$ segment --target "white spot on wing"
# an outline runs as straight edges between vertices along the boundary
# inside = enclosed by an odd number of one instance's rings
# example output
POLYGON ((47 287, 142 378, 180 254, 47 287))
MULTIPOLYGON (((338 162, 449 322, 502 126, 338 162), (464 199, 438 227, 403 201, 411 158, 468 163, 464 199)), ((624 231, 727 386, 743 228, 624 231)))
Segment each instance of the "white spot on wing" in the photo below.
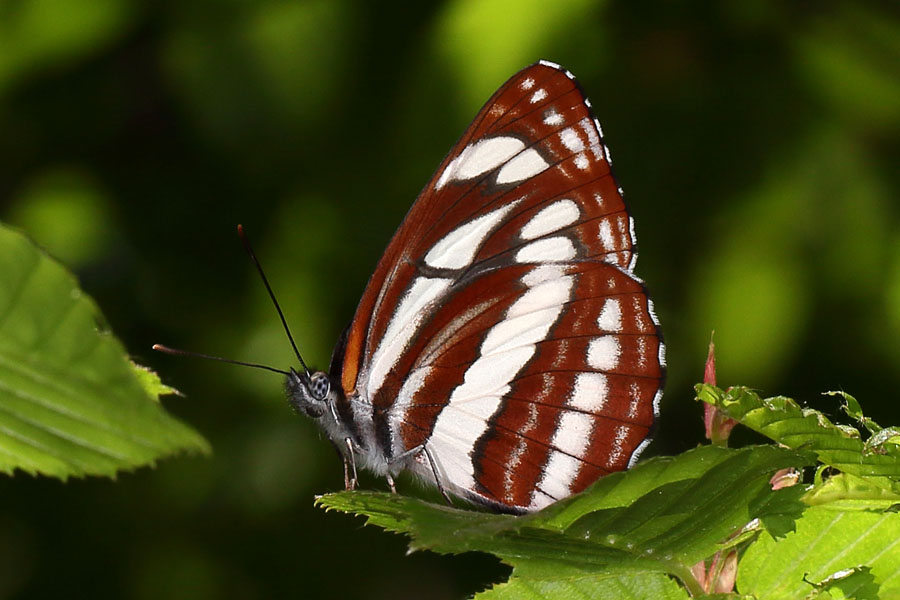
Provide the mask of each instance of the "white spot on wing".
MULTIPOLYGON (((405 420, 407 412, 412 404, 414 396, 421 388, 430 372, 430 367, 425 367, 412 370, 404 381, 396 399, 390 409, 389 418, 391 433, 399 431, 400 427, 405 420)), ((399 446, 400 436, 394 435, 395 445, 393 453, 395 457, 408 449, 399 446)), ((355 403, 350 406, 354 406, 360 403, 355 403)))
POLYGON ((527 291, 507 309, 506 318, 493 327, 483 341, 480 353, 485 356, 502 352, 525 345, 529 345, 544 339, 561 310, 561 306, 570 300, 571 277, 563 277, 543 282, 527 291))
POLYGON ((559 306, 551 306, 511 318, 506 319, 491 329, 482 346, 482 352, 484 356, 495 355, 525 347, 531 347, 534 342, 544 338, 548 332, 550 326, 560 311, 559 306))
POLYGON ((556 499, 549 496, 537 487, 533 492, 531 500, 528 509, 532 511, 536 511, 542 509, 556 501, 556 499))
POLYGON ((559 136, 562 143, 568 150, 574 153, 581 152, 585 146, 583 141, 576 130, 571 127, 568 127, 559 132, 559 136))
POLYGON ((563 236, 559 236, 550 238, 540 239, 530 243, 523 247, 516 253, 515 260, 520 263, 533 262, 557 262, 570 260, 576 256, 576 250, 571 240, 563 236))
POLYGON ((466 222, 446 235, 429 250, 425 257, 425 261, 430 267, 439 268, 459 269, 469 265, 486 237, 519 201, 515 201, 475 219, 466 222))
POLYGON ((587 170, 590 164, 588 159, 584 152, 580 152, 575 156, 574 163, 577 168, 581 170, 587 170))
MULTIPOLYGON (((552 450, 538 487, 546 493, 558 499, 569 496, 571 492, 570 487, 578 473, 582 464, 580 460, 564 453, 552 450)), ((532 498, 532 505, 534 505, 536 498, 532 498)))
POLYGON ((545 89, 541 88, 534 92, 529 100, 533 104, 537 103, 545 99, 548 95, 545 89))
MULTIPOLYGON (((471 490, 475 488, 474 471, 471 455, 475 442, 482 436, 488 425, 488 421, 500 405, 505 389, 501 389, 495 394, 488 393, 462 400, 453 400, 441 411, 427 445, 444 469, 445 479, 454 485, 471 490), (452 402, 458 402, 455 407, 452 402)), ((467 371, 465 382, 461 385, 477 385, 478 381, 475 377, 481 375, 474 373, 470 379, 469 373, 475 364, 467 371)))
POLYGON ((587 361, 590 366, 601 371, 612 371, 617 367, 621 352, 621 347, 617 338, 610 336, 600 336, 592 340, 589 344, 587 354, 587 361))
POLYGON ((604 249, 611 252, 615 247, 615 241, 612 232, 611 222, 607 219, 601 221, 599 229, 599 238, 604 249))
POLYGON ((608 392, 608 383, 606 375, 599 373, 586 372, 579 374, 576 378, 574 388, 568 400, 568 405, 574 408, 587 412, 598 414, 604 409, 607 400, 608 392))
POLYGON ((529 148, 529 149, 514 157, 501 168, 497 176, 497 184, 504 184, 518 182, 534 176, 548 168, 549 165, 536 150, 529 148))
MULTIPOLYGON (((554 279, 546 280, 530 288, 511 305, 506 314, 507 320, 539 310, 550 307, 557 307, 569 301, 572 281, 570 277, 565 276, 554 279)), ((489 346, 490 333, 484 343, 484 347, 489 346)))
POLYGON ((538 266, 522 277, 522 282, 529 287, 534 287, 546 281, 563 277, 567 272, 564 266, 553 264, 547 264, 538 266))
POLYGON ((436 191, 441 189, 447 182, 472 179, 496 168, 520 152, 525 147, 525 143, 515 137, 501 136, 483 139, 466 146, 455 159, 450 162, 439 178, 435 186, 436 191))
POLYGON ((553 108, 549 108, 544 114, 543 123, 546 125, 554 127, 560 125, 564 122, 563 116, 553 108))
POLYGON ((453 175, 458 165, 459 157, 457 157, 449 163, 435 183, 435 190, 439 190, 443 188, 453 175))
POLYGON ((367 386, 369 398, 373 398, 382 385, 387 374, 396 362, 417 330, 426 307, 446 292, 452 280, 444 278, 434 278, 418 277, 402 299, 372 357, 367 386))
POLYGON ((639 386, 636 381, 632 381, 629 387, 629 393, 631 401, 630 400, 629 409, 627 416, 631 419, 635 419, 638 414, 642 399, 639 386))
POLYGON ((603 307, 597 320, 597 324, 600 329, 613 332, 619 332, 622 328, 622 307, 619 298, 609 298, 605 300, 603 307))
POLYGON ((637 342, 638 364, 641 369, 645 369, 647 366, 647 338, 643 336, 637 338, 637 342))
POLYGON ((539 211, 522 229, 520 235, 524 239, 533 239, 558 230, 578 220, 580 213, 577 205, 573 200, 564 199, 553 203, 539 211))
POLYGON ((567 411, 562 414, 557 428, 552 438, 551 445, 566 453, 582 459, 585 455, 593 428, 593 415, 575 411, 567 411))
POLYGON ((646 321, 640 296, 632 296, 632 308, 634 315, 634 323, 639 331, 648 331, 651 329, 651 325, 646 321))
POLYGON ((528 77, 523 80, 522 80, 520 84, 520 88, 523 90, 528 90, 532 88, 535 82, 533 78, 532 77, 528 77))
POLYGON ((598 133, 598 129, 599 123, 592 122, 591 119, 585 118, 578 124, 585 133, 588 139, 588 144, 596 160, 600 160, 604 159, 602 142, 598 133))
POLYGON ((620 462, 622 455, 624 451, 623 446, 624 442, 627 440, 629 431, 629 425, 623 424, 617 427, 615 436, 611 445, 611 450, 607 462, 607 466, 614 467, 620 462))

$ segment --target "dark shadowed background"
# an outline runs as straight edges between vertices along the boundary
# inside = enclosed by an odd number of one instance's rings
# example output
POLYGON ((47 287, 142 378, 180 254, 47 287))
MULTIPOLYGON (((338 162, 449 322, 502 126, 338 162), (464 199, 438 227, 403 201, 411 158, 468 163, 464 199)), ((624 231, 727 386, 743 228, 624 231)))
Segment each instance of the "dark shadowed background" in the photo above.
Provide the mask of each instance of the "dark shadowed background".
MULTIPOLYGON (((243 223, 275 287, 307 363, 323 367, 385 245, 418 192, 482 103, 515 71, 543 57, 574 71, 596 107, 636 224, 641 253, 637 270, 652 290, 668 345, 669 375, 659 436, 644 456, 682 452, 702 441, 701 408, 692 400, 712 328, 716 330, 720 385, 747 384, 770 394, 786 394, 837 416, 838 401, 818 394, 838 387, 856 395, 876 420, 897 425, 900 376, 900 23, 895 3, 837 2, 649 3, 517 0, 431 3, 369 3, 346 0, 137 2, 124 0, 9 0, 0 4, 0 220, 22 228, 75 272, 134 356, 187 395, 166 399, 167 408, 208 436, 215 455, 172 459, 117 479, 58 481, 22 476, 0 478, 0 597, 216 598, 333 597, 443 600, 472 594, 503 574, 504 568, 488 556, 406 555, 403 539, 362 525, 363 521, 312 507, 313 495, 342 488, 341 462, 313 424, 291 413, 277 375, 152 353, 155 341, 286 368, 294 359, 270 303, 234 232, 243 223)), ((381 489, 384 484, 367 477, 362 485, 381 489)))

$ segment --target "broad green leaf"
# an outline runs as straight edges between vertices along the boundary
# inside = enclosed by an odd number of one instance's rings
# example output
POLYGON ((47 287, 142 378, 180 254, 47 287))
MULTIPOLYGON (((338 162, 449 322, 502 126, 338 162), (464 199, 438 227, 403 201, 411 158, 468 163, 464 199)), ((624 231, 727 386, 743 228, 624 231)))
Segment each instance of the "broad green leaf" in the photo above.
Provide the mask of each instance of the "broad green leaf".
POLYGON ((900 513, 868 510, 838 510, 825 506, 815 506, 806 510, 796 525, 796 531, 777 541, 765 532, 749 547, 739 563, 737 586, 739 592, 768 600, 793 600, 807 597, 818 590, 827 591, 828 595, 812 596, 826 598, 900 598, 900 513))
MULTIPOLYGON (((368 522, 411 537, 410 550, 427 549, 443 553, 478 551, 494 554, 514 568, 510 580, 478 595, 479 599, 512 598, 667 598, 672 597, 737 598, 727 594, 704 594, 690 567, 720 551, 739 550, 738 574, 742 593, 757 598, 900 598, 900 492, 896 491, 894 430, 869 423, 874 433, 865 444, 856 428, 836 426, 816 411, 802 409, 786 397, 763 400, 743 387, 724 392, 709 386, 697 386, 700 397, 723 408, 728 415, 797 450, 774 446, 754 446, 737 450, 716 446, 703 446, 678 456, 648 459, 629 471, 606 476, 581 494, 560 501, 537 513, 516 517, 463 510, 394 495, 348 491, 318 498, 320 505, 366 516, 368 522), (846 471, 838 474, 821 466, 812 486, 795 485, 773 491, 770 477, 781 469, 813 466, 819 461, 846 471), (884 430, 887 437, 876 446, 870 441, 884 430)), ((863 415, 858 403, 849 405, 855 415, 863 415)))
POLYGON ((628 506, 651 489, 670 483, 699 477, 710 469, 733 456, 733 452, 719 446, 702 446, 676 457, 657 457, 643 461, 636 467, 627 472, 615 473, 600 479, 586 492, 553 504, 541 512, 541 518, 546 526, 563 530, 586 513, 598 510, 628 506))
POLYGON ((525 577, 519 577, 514 570, 511 581, 496 586, 475 596, 475 600, 545 600, 565 598, 580 599, 588 598, 600 600, 685 600, 689 597, 686 590, 670 577, 657 572, 597 574, 548 579, 525 577))
POLYGON ((882 443, 877 449, 868 447, 861 438, 861 434, 856 428, 835 425, 821 412, 807 408, 802 408, 793 400, 782 396, 763 399, 748 388, 735 387, 725 391, 701 383, 696 389, 699 398, 720 408, 731 418, 779 443, 791 448, 800 448, 816 453, 820 461, 843 472, 866 477, 874 484, 889 490, 900 491, 900 449, 896 444, 882 443))
POLYGON ((389 494, 369 492, 342 492, 319 497, 317 503, 325 507, 366 516, 369 523, 411 536, 410 550, 427 549, 443 553, 490 552, 515 568, 512 583, 517 586, 540 581, 539 590, 564 589, 572 580, 584 584, 612 573, 642 573, 671 574, 688 581, 690 566, 719 550, 726 539, 754 519, 770 512, 788 513, 784 508, 772 509, 784 499, 799 506, 797 495, 787 490, 771 492, 768 480, 776 470, 810 464, 814 457, 774 447, 754 447, 738 450, 710 446, 699 448, 677 457, 650 459, 631 470, 606 477, 580 495, 561 501, 538 513, 519 517, 466 510, 428 503, 418 499, 389 494))
POLYGON ((209 452, 208 444, 200 435, 165 412, 156 395, 169 391, 152 372, 138 373, 119 341, 102 327, 103 317, 93 301, 80 290, 74 277, 22 235, 0 225, 0 472, 10 474, 16 469, 65 479, 70 476, 99 475, 114 476, 118 471, 154 463, 157 459, 181 451, 209 452))
POLYGON ((730 451, 728 459, 711 466, 701 476, 659 486, 624 508, 591 512, 582 517, 566 530, 568 535, 627 546, 629 551, 641 556, 662 556, 665 560, 690 565, 709 556, 719 549, 720 543, 751 520, 773 512, 786 513, 783 508, 773 509, 769 503, 793 502, 795 515, 802 511, 796 494, 791 490, 771 491, 769 481, 774 471, 791 466, 799 467, 811 459, 769 445, 730 451))

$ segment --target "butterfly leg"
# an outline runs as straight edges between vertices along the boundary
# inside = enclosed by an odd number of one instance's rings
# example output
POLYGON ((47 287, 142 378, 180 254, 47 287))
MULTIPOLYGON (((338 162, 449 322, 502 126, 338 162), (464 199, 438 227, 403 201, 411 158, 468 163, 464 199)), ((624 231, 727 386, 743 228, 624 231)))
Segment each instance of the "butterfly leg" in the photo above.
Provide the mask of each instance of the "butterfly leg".
MULTIPOLYGON (((441 481, 436 461, 429 450, 426 444, 423 443, 389 460, 389 466, 393 464, 415 455, 424 454, 429 464, 437 486, 440 493, 447 503, 452 506, 452 502, 441 481)), ((394 489, 393 480, 388 472, 388 483, 390 484, 392 491, 397 491, 394 489)))
POLYGON ((347 454, 341 453, 343 458, 344 470, 345 490, 354 490, 356 487, 358 479, 352 440, 349 438, 345 438, 345 442, 348 450, 347 454))
POLYGON ((389 486, 392 493, 395 494, 397 493, 394 480, 389 471, 386 475, 387 482, 389 486))
POLYGON ((436 462, 428 448, 424 443, 421 447, 429 463, 439 491, 445 501, 449 506, 453 506, 452 502, 441 481, 437 467, 436 462))

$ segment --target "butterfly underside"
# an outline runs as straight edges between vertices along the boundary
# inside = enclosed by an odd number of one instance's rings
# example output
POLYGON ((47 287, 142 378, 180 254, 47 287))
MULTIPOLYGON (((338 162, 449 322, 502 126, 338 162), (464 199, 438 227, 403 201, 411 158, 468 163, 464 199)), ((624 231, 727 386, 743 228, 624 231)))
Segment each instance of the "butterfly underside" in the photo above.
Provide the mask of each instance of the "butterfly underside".
POLYGON ((389 476, 405 468, 454 495, 511 512, 533 511, 579 491, 602 476, 629 467, 647 444, 656 418, 664 374, 664 348, 657 319, 643 284, 633 273, 636 257, 633 223, 612 174, 600 127, 574 76, 557 65, 542 61, 522 70, 505 83, 485 105, 417 199, 380 260, 332 362, 331 379, 339 390, 332 413, 344 426, 328 434, 347 457, 389 476))

